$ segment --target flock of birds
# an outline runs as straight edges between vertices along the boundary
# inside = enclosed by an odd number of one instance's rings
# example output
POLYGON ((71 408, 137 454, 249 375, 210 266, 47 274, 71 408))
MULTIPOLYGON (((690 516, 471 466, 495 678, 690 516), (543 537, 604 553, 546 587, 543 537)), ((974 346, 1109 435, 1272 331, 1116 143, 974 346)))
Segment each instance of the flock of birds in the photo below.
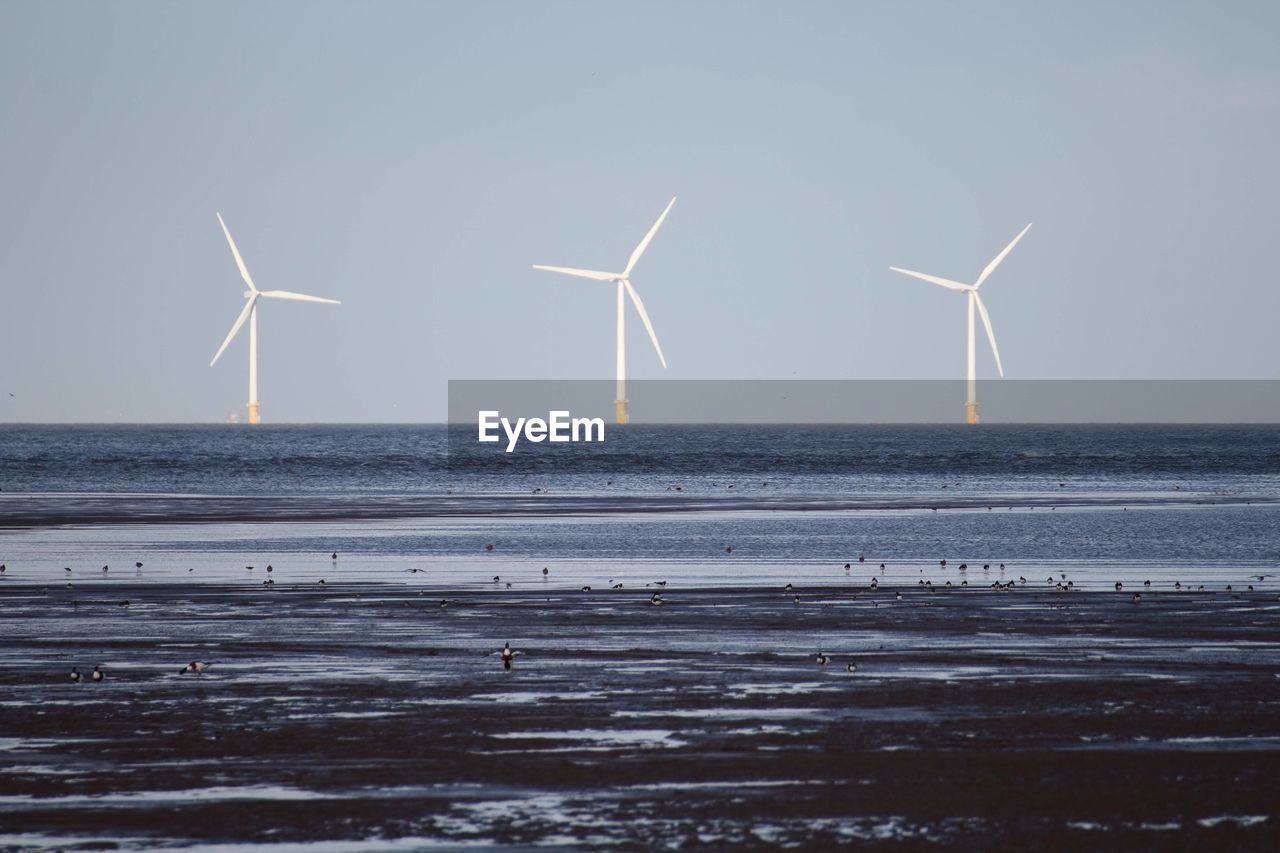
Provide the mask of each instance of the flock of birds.
MULTIPOLYGON (((1058 593, 1076 590, 1074 581, 1068 579, 1066 573, 1059 573, 1059 577, 1047 576, 1046 585, 1058 593)), ((511 648, 509 642, 492 655, 499 657, 503 669, 509 671, 514 667, 515 657, 524 653, 511 648)), ((659 587, 647 599, 649 606, 659 607, 666 603, 660 590, 668 587, 666 579, 646 583, 645 587, 659 587)), ((179 675, 189 674, 202 675, 213 663, 194 659, 178 671, 179 675)), ((989 584, 992 590, 1010 590, 1028 585, 1025 575, 1016 580, 998 581, 989 584)), ((942 587, 936 587, 930 579, 920 578, 915 585, 932 593, 939 588, 953 588, 952 582, 948 579, 942 587)), ((824 668, 832 662, 832 656, 820 651, 813 656, 818 666, 824 668)), ((89 682, 98 683, 105 679, 105 673, 98 664, 88 676, 89 682)), ((802 601, 793 583, 787 583, 781 591, 792 596, 797 605, 802 601)), ((69 681, 78 684, 85 679, 76 666, 69 673, 69 681)), ((446 608, 460 604, 458 599, 441 599, 438 606, 446 608)), ((1172 588, 1176 591, 1190 591, 1192 587, 1175 580, 1172 588)), ((609 587, 613 590, 624 590, 624 582, 609 579, 609 587)), ((846 671, 853 674, 858 669, 856 660, 847 660, 846 671)), ((880 585, 879 579, 873 575, 868 585, 869 590, 877 590, 880 585)), ((1142 591, 1134 591, 1130 600, 1136 605, 1142 602, 1142 591)), ((1250 575, 1251 580, 1263 581, 1276 576, 1272 574, 1250 575)), ((960 563, 957 568, 962 576, 969 570, 969 563, 960 563)), ((540 572, 544 581, 550 577, 550 567, 543 567, 540 572)), ((1113 586, 1116 592, 1124 592, 1124 582, 1116 581, 1113 586)), ((1143 590, 1150 592, 1153 582, 1148 579, 1143 582, 1143 590)), ((843 568, 847 574, 854 567, 853 561, 844 563, 843 568)), ((8 573, 7 565, 0 562, 0 577, 8 573)), ((403 570, 410 573, 419 573, 427 570, 415 567, 403 570)), ((491 582, 495 585, 502 583, 501 575, 494 575, 491 582)), ((943 570, 948 568, 948 560, 941 559, 938 566, 943 570)), ((967 578, 961 577, 958 587, 969 587, 967 578)), ((130 601, 126 599, 116 605, 122 608, 130 607, 130 601)), ((270 577, 263 581, 264 586, 274 586, 274 579, 270 577)), ((269 564, 264 568, 269 577, 274 571, 273 565, 269 564)), ((491 543, 485 546, 486 553, 493 553, 495 545, 491 543)), ((581 585, 582 592, 592 592, 592 585, 581 585)), ((865 554, 856 558, 859 565, 866 564, 865 554)), ((109 565, 102 565, 101 572, 105 577, 109 571, 109 565)), ((880 574, 886 573, 886 563, 879 563, 880 574)), ((993 566, 985 562, 981 568, 987 573, 993 566)), ((145 564, 137 560, 134 565, 139 572, 145 564)), ((895 600, 901 601, 903 596, 901 591, 895 591, 895 600)), ((1003 574, 1007 566, 1000 562, 997 569, 1003 574)), ((1225 592, 1235 592, 1232 584, 1226 584, 1225 592)), ((334 552, 329 556, 335 564, 338 559, 338 554, 334 552)), ((1207 589, 1201 583, 1196 590, 1203 593, 1207 589)), ((244 568, 252 573, 257 566, 249 565, 244 568)), ((1251 582, 1247 587, 1247 592, 1255 592, 1251 582)), ((64 567, 64 572, 71 575, 72 567, 64 567)), ((725 546, 725 553, 732 553, 732 546, 725 546)), ((506 588, 512 588, 512 582, 506 581, 506 588)), ((326 585, 323 577, 317 584, 326 585)))

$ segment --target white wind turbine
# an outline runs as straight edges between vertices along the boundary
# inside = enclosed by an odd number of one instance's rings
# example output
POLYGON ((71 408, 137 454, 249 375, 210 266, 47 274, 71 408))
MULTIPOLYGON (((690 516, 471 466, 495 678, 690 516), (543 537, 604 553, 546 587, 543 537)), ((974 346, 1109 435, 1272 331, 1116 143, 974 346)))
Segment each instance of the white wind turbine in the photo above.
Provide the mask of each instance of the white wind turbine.
POLYGON ((967 386, 966 419, 969 424, 978 423, 976 390, 975 341, 975 307, 980 314, 989 340, 1000 376, 1004 375, 997 346, 988 312, 979 294, 979 289, 983 283, 1012 250, 1030 228, 1030 222, 984 269, 972 285, 891 266, 891 270, 951 289, 967 293, 968 315, 967 358, 967 386))
POLYGON ((250 326, 249 385, 249 399, 247 405, 250 424, 259 424, 259 407, 257 391, 257 306, 260 298, 270 298, 339 305, 340 301, 292 292, 275 290, 261 291, 257 289, 219 212, 217 217, 243 279, 250 289, 243 294, 247 301, 243 309, 211 361, 210 368, 215 364, 248 318, 250 326))
POLYGON ((639 296, 630 281, 629 276, 676 201, 674 196, 657 220, 632 253, 624 271, 620 273, 607 272, 539 265, 532 265, 537 269, 561 273, 601 281, 616 282, 616 388, 615 415, 617 424, 628 423, 628 404, 625 387, 625 294, 630 297, 648 333, 663 367, 667 367, 666 362, 649 317, 639 296))

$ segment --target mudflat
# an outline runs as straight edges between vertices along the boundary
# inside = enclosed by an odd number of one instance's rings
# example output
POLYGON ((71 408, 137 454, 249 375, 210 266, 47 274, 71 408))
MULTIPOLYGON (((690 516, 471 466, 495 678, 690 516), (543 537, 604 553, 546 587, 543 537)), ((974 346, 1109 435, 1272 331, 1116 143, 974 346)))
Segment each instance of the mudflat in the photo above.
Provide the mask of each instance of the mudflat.
POLYGON ((1274 590, 1254 592, 1118 592, 1060 592, 1043 588, 737 587, 512 590, 348 583, 247 586, 150 583, 90 591, 7 585, 0 594, 0 848, 330 843, 343 849, 447 845, 690 847, 928 843, 970 849, 1150 847, 1273 849, 1280 847, 1280 604, 1274 590), (509 672, 497 652, 507 642, 518 653, 509 672), (179 672, 194 660, 211 664, 203 673, 179 672))

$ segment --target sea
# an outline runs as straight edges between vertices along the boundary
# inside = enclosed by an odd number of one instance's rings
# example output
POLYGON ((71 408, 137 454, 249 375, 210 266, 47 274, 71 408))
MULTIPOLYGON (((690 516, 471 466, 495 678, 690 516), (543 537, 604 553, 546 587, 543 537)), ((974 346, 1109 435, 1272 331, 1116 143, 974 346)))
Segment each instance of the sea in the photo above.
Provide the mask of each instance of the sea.
POLYGON ((874 842, 946 849, 1278 849, 1274 785, 1280 753, 1280 426, 758 425, 609 427, 604 444, 479 449, 472 428, 433 426, 219 426, 4 426, 0 437, 0 849, 375 850, 441 849, 827 849, 874 842))
POLYGON ((547 577, 575 584, 631 582, 660 573, 694 585, 733 585, 831 579, 876 570, 884 579, 913 580, 964 567, 969 584, 1066 575, 1085 586, 1158 578, 1196 584, 1269 573, 1280 561, 1280 425, 611 425, 603 445, 522 445, 513 453, 475 443, 474 427, 431 425, 335 425, 7 426, 0 430, 0 560, 7 561, 6 581, 102 580, 101 565, 140 581, 250 579, 267 564, 299 580, 335 579, 475 585, 540 583, 547 577))

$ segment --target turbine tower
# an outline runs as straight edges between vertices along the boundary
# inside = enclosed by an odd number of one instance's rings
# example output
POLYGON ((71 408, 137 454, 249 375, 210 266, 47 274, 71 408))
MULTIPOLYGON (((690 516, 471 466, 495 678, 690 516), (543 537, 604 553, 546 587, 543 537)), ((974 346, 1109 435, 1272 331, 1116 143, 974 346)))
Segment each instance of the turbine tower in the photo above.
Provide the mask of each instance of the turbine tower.
POLYGON ((217 217, 243 280, 250 289, 243 294, 247 302, 210 363, 210 368, 214 365, 248 318, 250 327, 249 338, 249 397, 247 405, 250 425, 260 423, 257 387, 257 306, 260 298, 267 298, 340 305, 340 301, 286 291, 260 291, 256 287, 221 216, 217 213, 217 217))
POLYGON ((981 316, 1000 376, 1004 375, 997 346, 988 312, 979 294, 979 288, 1011 251, 1031 227, 1029 223, 985 268, 972 285, 891 266, 891 270, 950 289, 965 292, 967 296, 967 384, 966 423, 978 424, 976 389, 975 340, 975 308, 981 316))
POLYGON ((666 362, 649 317, 639 296, 629 278, 631 273, 676 201, 674 196, 657 220, 632 253, 624 271, 618 273, 539 265, 532 265, 538 269, 601 281, 614 282, 616 286, 616 384, 615 419, 618 424, 627 424, 629 419, 625 385, 625 298, 629 296, 637 311, 654 346, 663 368, 666 369, 666 362))

